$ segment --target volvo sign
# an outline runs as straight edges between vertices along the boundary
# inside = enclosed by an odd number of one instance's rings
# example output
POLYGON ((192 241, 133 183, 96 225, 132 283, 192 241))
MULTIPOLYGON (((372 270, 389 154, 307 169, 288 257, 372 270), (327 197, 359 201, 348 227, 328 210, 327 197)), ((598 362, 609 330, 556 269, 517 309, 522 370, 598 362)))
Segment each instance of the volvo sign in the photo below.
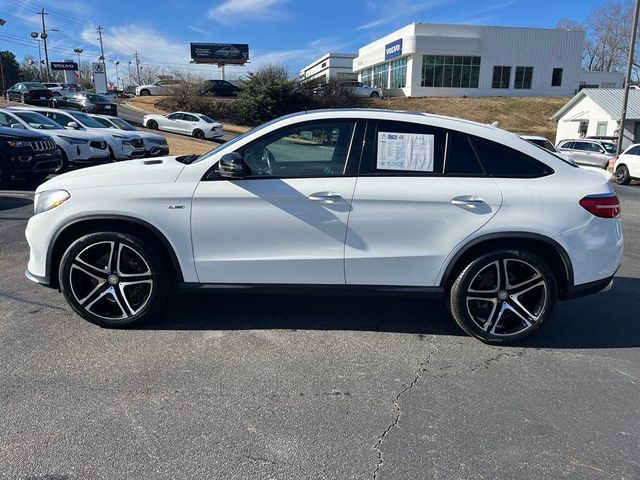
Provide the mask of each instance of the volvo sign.
POLYGON ((403 40, 399 39, 390 43, 385 46, 385 61, 402 56, 402 52, 403 40))
POLYGON ((68 62, 64 61, 66 62, 51 62, 51 70, 56 71, 63 71, 67 70, 76 71, 78 70, 78 64, 75 62, 68 62))
POLYGON ((191 58, 193 63, 202 64, 235 64, 244 65, 249 59, 249 48, 248 44, 207 43, 191 43, 191 58))

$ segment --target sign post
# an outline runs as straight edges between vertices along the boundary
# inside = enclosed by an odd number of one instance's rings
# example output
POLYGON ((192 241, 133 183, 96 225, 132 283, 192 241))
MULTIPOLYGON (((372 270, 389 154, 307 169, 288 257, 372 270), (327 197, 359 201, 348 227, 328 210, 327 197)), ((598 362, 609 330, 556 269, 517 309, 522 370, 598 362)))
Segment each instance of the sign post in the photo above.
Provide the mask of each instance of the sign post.
POLYGON ((93 81, 96 93, 107 93, 107 85, 105 68, 103 63, 99 62, 93 62, 92 65, 93 81))

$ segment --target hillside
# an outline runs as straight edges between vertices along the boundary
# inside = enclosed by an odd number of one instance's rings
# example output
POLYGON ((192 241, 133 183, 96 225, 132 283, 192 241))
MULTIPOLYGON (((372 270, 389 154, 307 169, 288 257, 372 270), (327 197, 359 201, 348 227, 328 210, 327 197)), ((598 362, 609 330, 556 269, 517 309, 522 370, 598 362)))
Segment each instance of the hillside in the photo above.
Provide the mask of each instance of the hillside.
POLYGON ((424 98, 399 98, 373 99, 366 101, 369 107, 378 108, 416 111, 463 118, 484 123, 498 122, 500 128, 519 133, 541 135, 546 137, 555 143, 556 123, 548 119, 568 101, 570 97, 486 97, 478 98, 426 97, 424 98))

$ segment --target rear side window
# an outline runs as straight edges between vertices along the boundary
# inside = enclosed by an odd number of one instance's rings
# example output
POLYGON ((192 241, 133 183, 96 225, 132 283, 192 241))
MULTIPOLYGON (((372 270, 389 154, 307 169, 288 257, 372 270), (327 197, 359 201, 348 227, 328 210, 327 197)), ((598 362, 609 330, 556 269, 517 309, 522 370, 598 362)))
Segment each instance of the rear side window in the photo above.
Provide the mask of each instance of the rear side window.
POLYGON ((574 145, 574 142, 565 142, 561 144, 560 144, 559 148, 572 149, 573 149, 574 145))
POLYGON ((447 145, 447 154, 445 162, 445 173, 451 175, 484 175, 484 172, 467 135, 457 132, 450 132, 448 136, 447 145))
POLYGON ((471 139, 475 151, 487 175, 499 178, 532 178, 544 176, 554 172, 551 168, 529 156, 523 153, 508 147, 489 141, 475 137, 471 139))
POLYGON ((588 146, 586 142, 574 142, 573 145, 572 149, 576 150, 585 151, 588 149, 588 146))
POLYGON ((361 174, 396 176, 423 176, 443 173, 444 155, 446 139, 446 133, 444 129, 416 123, 391 121, 370 122, 368 129, 366 145, 361 168, 361 174))
POLYGON ((593 143, 586 143, 587 150, 592 152, 599 153, 604 153, 604 149, 600 145, 593 143))

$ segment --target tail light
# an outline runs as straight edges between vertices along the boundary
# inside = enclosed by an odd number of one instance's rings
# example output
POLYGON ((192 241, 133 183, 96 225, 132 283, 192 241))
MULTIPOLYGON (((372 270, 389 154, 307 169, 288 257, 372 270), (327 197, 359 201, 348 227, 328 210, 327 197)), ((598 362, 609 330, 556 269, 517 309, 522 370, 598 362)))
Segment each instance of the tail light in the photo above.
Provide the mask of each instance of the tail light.
POLYGON ((614 194, 608 194, 604 195, 590 195, 579 201, 580 205, 586 210, 595 216, 603 218, 618 218, 621 212, 620 203, 618 197, 614 194))

